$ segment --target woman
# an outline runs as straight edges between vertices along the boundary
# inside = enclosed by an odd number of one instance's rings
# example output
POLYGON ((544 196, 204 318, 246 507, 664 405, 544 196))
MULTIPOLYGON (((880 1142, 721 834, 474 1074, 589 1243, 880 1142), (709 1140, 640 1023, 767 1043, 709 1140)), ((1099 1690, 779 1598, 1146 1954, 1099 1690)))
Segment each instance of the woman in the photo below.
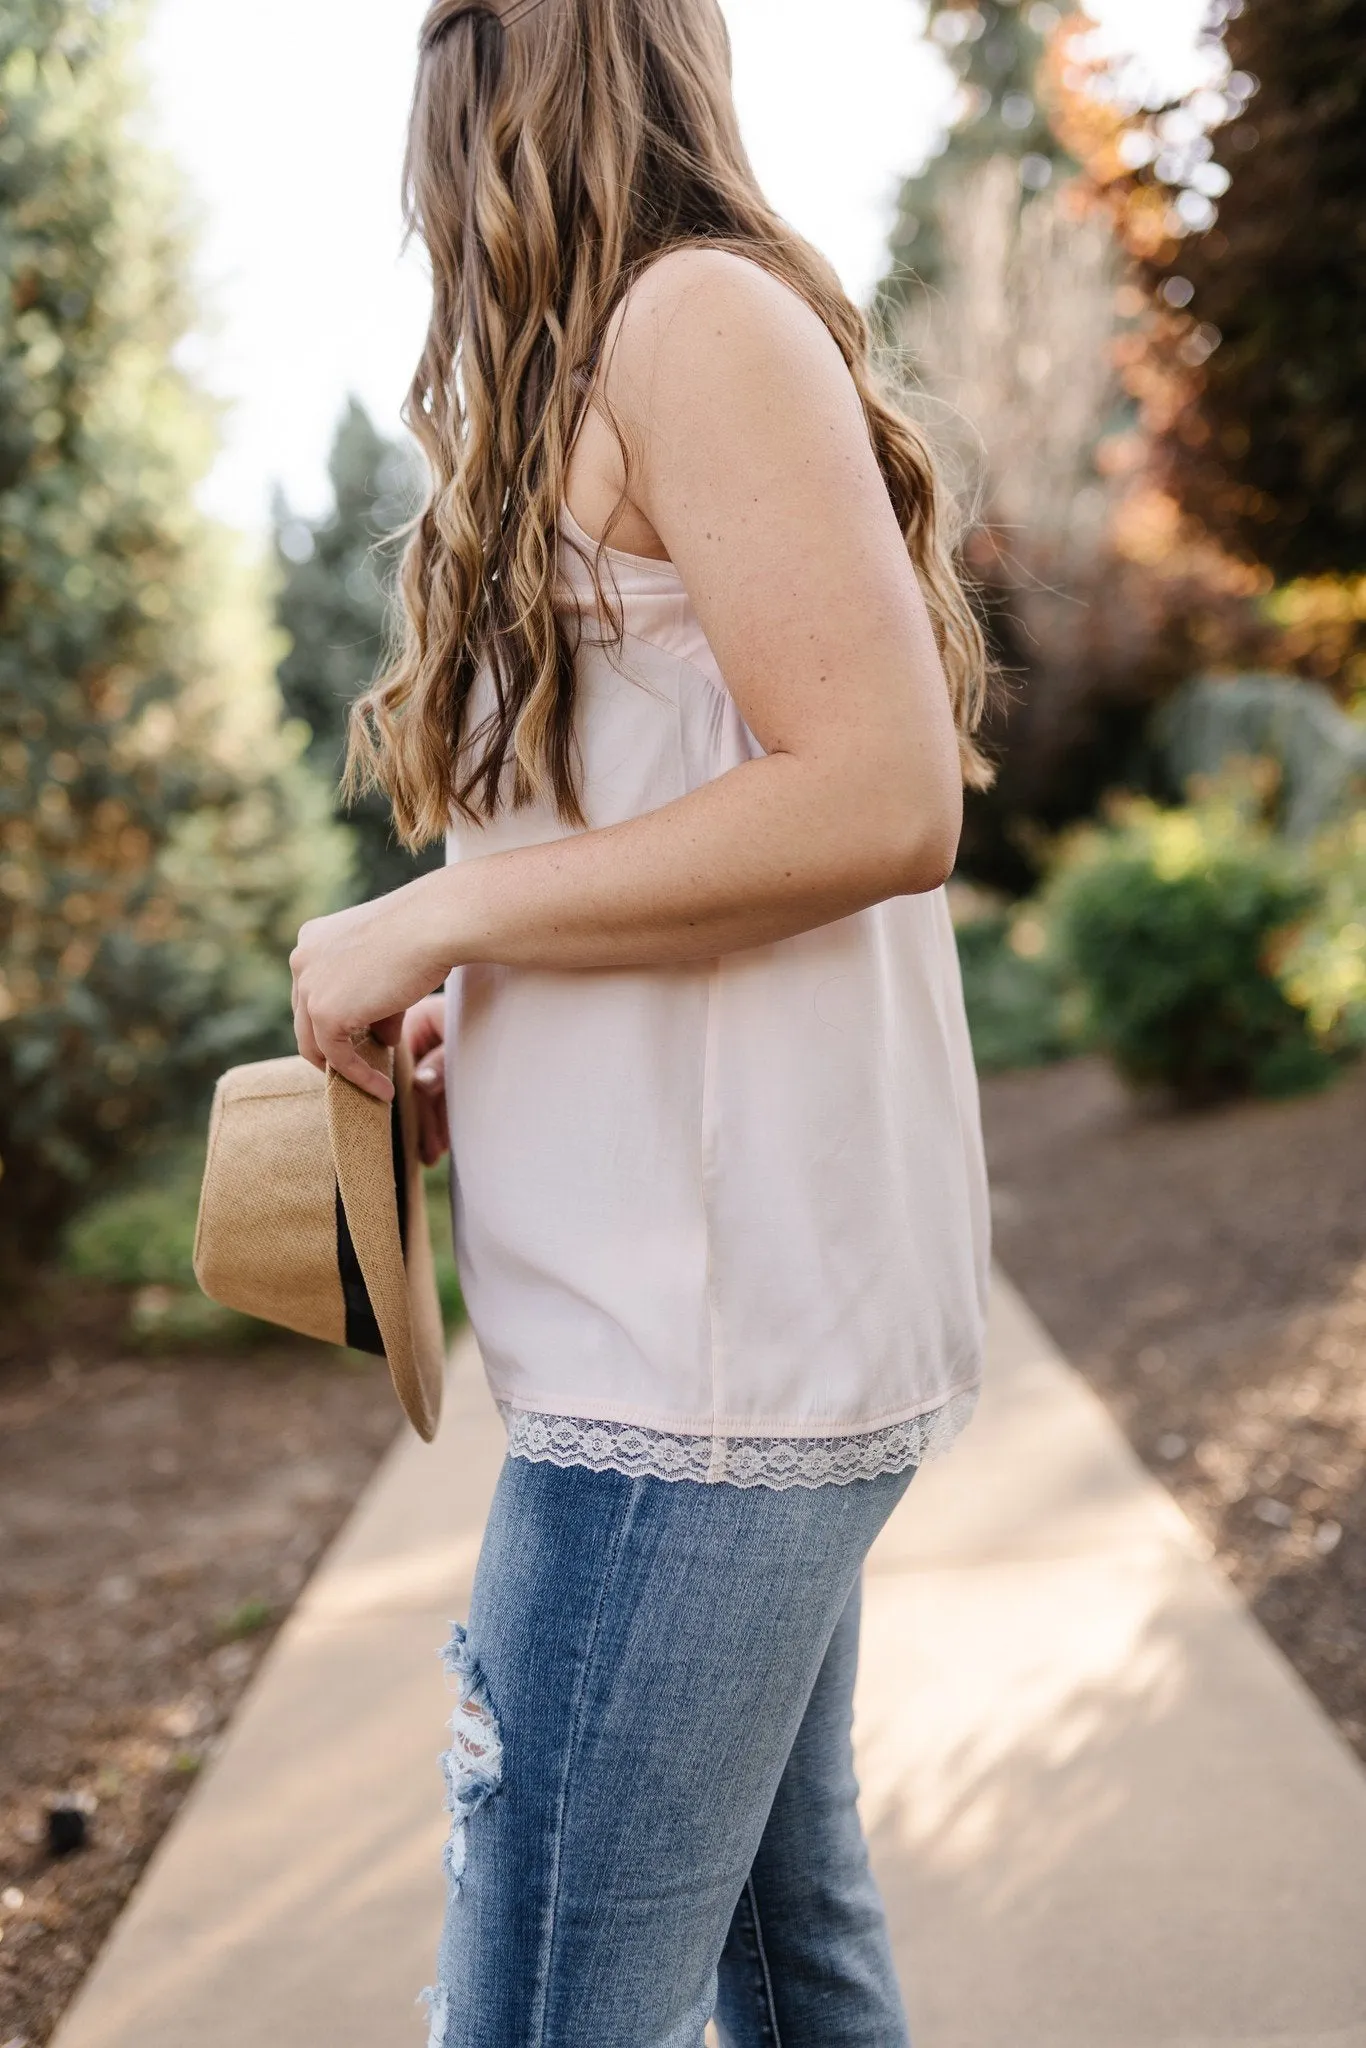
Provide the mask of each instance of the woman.
POLYGON ((354 721, 352 779, 384 787, 406 844, 448 833, 449 864, 381 900, 304 926, 292 964, 303 1054, 387 1096, 353 1041, 406 1031, 427 1083, 425 1152, 454 1151, 458 1255, 472 1323, 510 1435, 465 1630, 456 1630, 448 1912, 431 2012, 433 2048, 696 2048, 712 2014, 728 2044, 883 2048, 907 2038, 886 1932, 856 1813, 849 1739, 861 1562, 920 1461, 966 1421, 979 1379, 987 1230, 976 1100, 944 890, 959 832, 962 783, 987 779, 972 737, 983 694, 981 642, 953 567, 931 465, 918 435, 873 388, 865 327, 824 262, 765 205, 739 140, 717 0, 436 0, 424 22, 407 166, 408 213, 432 260, 432 320, 407 412, 432 476, 403 564, 404 644, 354 721))

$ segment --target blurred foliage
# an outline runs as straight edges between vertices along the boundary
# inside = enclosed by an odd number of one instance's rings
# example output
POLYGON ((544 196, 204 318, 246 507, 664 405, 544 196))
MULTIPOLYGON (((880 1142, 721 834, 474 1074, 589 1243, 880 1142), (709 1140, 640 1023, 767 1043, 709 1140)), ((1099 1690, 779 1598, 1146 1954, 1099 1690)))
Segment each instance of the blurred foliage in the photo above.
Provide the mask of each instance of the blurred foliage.
MULTIPOLYGON (((1235 742, 1276 736, 1254 686, 1251 716, 1238 728, 1235 684, 1210 682, 1202 690, 1230 693, 1231 722, 1194 736, 1206 770, 1189 775, 1185 801, 1169 807, 1128 792, 1111 796, 1101 822, 1075 828, 1038 851, 1047 878, 1035 895, 1009 906, 957 883, 952 896, 966 1003, 977 1064, 983 1072, 1043 1063, 1090 1045, 1108 1053, 1131 1082, 1163 1088, 1184 1108, 1248 1092, 1275 1094, 1321 1085, 1343 1060, 1366 1051, 1366 811, 1341 784, 1332 802, 1323 782, 1288 798, 1283 763, 1235 742)), ((1280 678, 1248 678, 1250 685, 1278 684, 1270 709, 1294 719, 1310 690, 1280 678)))
MULTIPOLYGON (((1064 23, 1053 5, 1012 5, 937 4, 927 24, 961 81, 945 149, 903 187, 891 271, 880 297, 885 326, 916 374, 907 399, 924 417, 969 523, 965 550, 1000 671, 982 736, 999 769, 993 790, 967 796, 960 866, 975 878, 1017 893, 1038 881, 1040 850, 1061 827, 1091 814, 1104 791, 1141 773, 1150 709, 1191 670, 1225 654, 1224 644, 1203 645, 1193 624, 1209 610, 1205 564, 1171 559, 1170 534, 1133 515, 1129 504, 1147 452, 1136 428, 1137 407, 1117 376, 1116 361, 1147 300, 1126 286, 1110 220, 1077 172, 1056 108, 1065 89, 1056 58, 1064 23)), ((1235 602, 1245 603, 1249 577, 1240 570, 1235 602)))
MULTIPOLYGON (((1197 54, 1197 80, 1183 102, 1165 104, 1136 59, 1119 56, 1084 14, 1068 17, 1050 40, 1041 87, 1054 123, 1082 170, 1072 190, 1108 221, 1129 268, 1120 295, 1129 317, 1116 339, 1113 358, 1135 409, 1130 432, 1100 449, 1129 478, 1110 520, 1116 556, 1136 572, 1143 601, 1163 621, 1167 649, 1186 669, 1275 670, 1317 679, 1348 704, 1366 689, 1366 581, 1357 562, 1341 573, 1313 571, 1277 582, 1285 567, 1275 552, 1242 551, 1223 523, 1206 520, 1183 484, 1183 465, 1212 441, 1200 394, 1234 362, 1198 291, 1193 268, 1203 262, 1242 264, 1246 182, 1261 180, 1270 160, 1261 143, 1262 80, 1233 64, 1246 23, 1223 27, 1233 8, 1213 0, 1197 54)), ((1226 425, 1228 451, 1250 449, 1253 425, 1245 418, 1226 425)), ((1301 380, 1296 395, 1308 414, 1318 402, 1312 384, 1301 380)), ((1257 199, 1277 215, 1280 200, 1262 184, 1257 199)), ((1294 323, 1301 311, 1292 300, 1276 317, 1294 323)), ((1265 282, 1280 290, 1287 280, 1279 268, 1265 282)))
POLYGON ((244 1350, 279 1340, 279 1333, 256 1320, 212 1301, 197 1290, 150 1282, 130 1297, 122 1338, 131 1348, 147 1353, 179 1352, 194 1349, 217 1351, 244 1350))
MULTIPOLYGON (((1360 0, 1224 0, 1210 9, 1210 58, 1203 81, 1179 105, 1147 105, 1100 55, 1062 130, 1109 209, 1152 299, 1145 345, 1130 363, 1130 377, 1158 446, 1161 474, 1185 513, 1234 556, 1268 567, 1276 581, 1330 575, 1358 578, 1366 561, 1366 339, 1358 313, 1366 291, 1366 242, 1360 226, 1366 204, 1366 22, 1360 0)), ((1073 40, 1083 70, 1091 44, 1089 29, 1073 40)))
POLYGON ((1184 790, 1193 780, 1217 777, 1233 762, 1263 762, 1273 771, 1266 787, 1270 821, 1290 840, 1308 841, 1366 799, 1366 721, 1346 715, 1324 687, 1280 675, 1251 675, 1194 678, 1164 707, 1154 727, 1173 789, 1184 790))
POLYGON ((1310 868, 1320 891, 1314 908, 1291 940, 1280 966, 1281 980, 1292 1000, 1305 1011, 1315 1035, 1325 1044, 1351 1054, 1366 1049, 1366 811, 1360 810, 1320 836, 1310 851, 1310 868))
POLYGON ((930 0, 925 30, 959 80, 948 130, 937 153, 901 186, 889 242, 890 269, 879 294, 883 314, 942 282, 945 247, 945 203, 973 171, 998 157, 1010 160, 1018 200, 1045 188, 1059 171, 1071 167, 1037 96, 1037 74, 1046 39, 1058 21, 1058 9, 1043 0, 1008 5, 1003 0, 930 0))
MULTIPOLYGON (((276 613, 289 642, 277 674, 286 707, 310 729, 309 759, 335 790, 344 760, 348 704, 373 681, 384 651, 397 549, 392 536, 415 508, 419 495, 417 455, 379 435, 360 403, 353 399, 339 424, 329 463, 334 506, 316 523, 301 519, 281 499, 276 505, 275 540, 281 579, 276 613)), ((444 850, 437 844, 415 859, 395 841, 387 800, 373 792, 345 813, 356 838, 355 886, 358 899, 385 893, 442 862, 444 850)))
POLYGON ((1314 1032, 1306 1008, 1292 998, 1281 975, 1290 947, 1321 895, 1305 862, 1251 813, 1249 804, 1225 792, 1171 811, 1136 797, 1117 802, 1107 823, 1080 829, 1067 840, 1039 908, 1056 958, 1084 991, 1089 1037, 1133 1084, 1163 1087, 1184 1108, 1248 1093, 1281 1094, 1324 1084, 1333 1071, 1333 1049, 1314 1032))
POLYGON ((449 1335, 464 1322, 466 1314, 454 1255, 449 1161, 427 1169, 425 1176, 428 1208, 438 1291, 446 1330, 449 1335))
POLYGON ((192 1258, 203 1153, 201 1140, 188 1139, 159 1146, 142 1164, 138 1179, 93 1201, 75 1217, 64 1235, 62 1267, 70 1276, 127 1291, 127 1319, 123 1337, 143 1349, 195 1346, 233 1348, 269 1341, 279 1335, 268 1326, 207 1299, 199 1290, 193 1275, 192 1258))
MULTIPOLYGON (((73 1278, 125 1290, 128 1304, 126 1337, 146 1348, 194 1345, 216 1348, 281 1340, 279 1330, 207 1300, 195 1283, 192 1259, 204 1143, 196 1137, 161 1146, 144 1162, 139 1179, 90 1203, 66 1228, 63 1246, 63 1270, 73 1278)), ((452 1249, 448 1170, 443 1165, 426 1173, 428 1209, 438 1288, 448 1332, 463 1322, 464 1311, 452 1249)))
POLYGON ((1338 698, 1359 713, 1366 713, 1366 572, 1353 575, 1304 577, 1277 587, 1266 596, 1260 609, 1274 634, 1272 645, 1277 663, 1331 687, 1338 698))
POLYGON ((1057 961, 1046 953, 1042 926, 1028 910, 1017 914, 1001 910, 974 917, 956 927, 964 995, 975 1061, 980 1072, 989 1073, 1049 1063, 1076 1049, 1068 1023, 1065 981, 1057 961))
POLYGON ((262 590, 227 541, 195 512, 192 491, 213 449, 213 412, 174 364, 174 349, 188 326, 186 238, 174 179, 131 131, 140 101, 131 58, 142 12, 79 0, 5 0, 0 16, 0 349, 0 1157, 0 1245, 12 1270, 44 1255, 66 1216, 168 1126, 182 1125, 228 1061, 278 1047, 288 1022, 287 950, 301 917, 336 900, 344 887, 345 847, 328 823, 326 796, 299 758, 303 736, 281 726, 262 590))
POLYGON ((1366 464, 1357 425, 1366 397, 1366 349, 1355 322, 1366 249, 1355 227, 1366 182, 1366 133, 1355 111, 1366 69, 1360 0, 1211 2, 1190 93, 1165 105, 1141 66, 1084 14, 940 0, 927 22, 962 81, 946 148, 903 192, 894 263, 881 303, 941 416, 932 426, 976 520, 967 549, 1003 671, 983 736, 1000 763, 996 787, 967 801, 962 862, 972 876, 1018 892, 1038 880, 1042 851, 1060 827, 1091 814, 1107 786, 1148 783, 1153 767, 1149 716, 1188 675, 1216 669, 1292 671, 1321 681, 1350 703, 1366 685, 1366 464), (981 437, 978 457, 963 457, 964 421, 981 437), (905 265, 934 279, 934 292, 917 292, 905 265), (1110 246, 1108 265, 1090 247, 1095 235, 1110 246))
POLYGON ((64 1267, 73 1276, 129 1288, 146 1285, 185 1286, 193 1283, 192 1256, 204 1147, 194 1140, 162 1149, 145 1161, 139 1180, 90 1204, 73 1221, 65 1235, 64 1267))

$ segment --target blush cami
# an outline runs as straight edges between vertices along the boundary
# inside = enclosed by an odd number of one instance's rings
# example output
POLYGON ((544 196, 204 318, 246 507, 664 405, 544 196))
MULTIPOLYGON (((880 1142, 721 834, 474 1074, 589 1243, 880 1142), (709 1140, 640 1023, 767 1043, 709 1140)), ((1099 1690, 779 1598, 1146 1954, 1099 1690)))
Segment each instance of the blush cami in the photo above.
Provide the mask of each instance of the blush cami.
MULTIPOLYGON (((946 1448, 971 1414, 980 1382, 988 1254, 986 1190, 975 1080, 944 890, 891 899, 797 937, 686 966, 582 973, 467 964, 449 978, 446 1044, 457 1257, 467 1308, 514 1456, 671 1479, 783 1486, 845 1482, 903 1468, 946 1448)), ((673 565, 606 549, 602 562, 625 624, 621 647, 598 613, 589 561, 597 547, 565 509, 560 520, 560 602, 580 612, 576 720, 587 825, 608 827, 664 805, 761 752, 729 693, 673 565)), ((564 836, 553 807, 537 806, 451 827, 447 852, 453 862, 564 836)), ((474 724, 491 701, 485 674, 470 711, 474 724)))

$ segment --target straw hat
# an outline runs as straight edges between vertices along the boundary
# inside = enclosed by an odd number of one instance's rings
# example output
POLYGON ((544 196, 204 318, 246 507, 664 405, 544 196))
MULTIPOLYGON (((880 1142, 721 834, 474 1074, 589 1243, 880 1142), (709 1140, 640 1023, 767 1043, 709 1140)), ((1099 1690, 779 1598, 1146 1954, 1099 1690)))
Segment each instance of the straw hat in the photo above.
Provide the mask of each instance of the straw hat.
POLYGON ((325 1075, 297 1055, 234 1068, 220 1079, 214 1099, 194 1250, 194 1271, 204 1293, 223 1305, 323 1340, 386 1356, 398 1398, 413 1428, 428 1442, 435 1435, 440 1411, 444 1345, 418 1148, 411 1056, 403 1045, 395 1053, 371 1039, 359 1048, 370 1066, 393 1077, 396 1097, 388 1106, 331 1071, 325 1075))

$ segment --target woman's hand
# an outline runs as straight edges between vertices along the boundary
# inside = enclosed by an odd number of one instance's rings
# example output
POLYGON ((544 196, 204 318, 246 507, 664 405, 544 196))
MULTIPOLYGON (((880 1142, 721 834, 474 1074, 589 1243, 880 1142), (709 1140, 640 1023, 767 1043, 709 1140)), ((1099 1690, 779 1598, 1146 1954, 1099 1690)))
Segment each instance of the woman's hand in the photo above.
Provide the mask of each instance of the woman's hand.
POLYGON ((425 1166, 435 1165, 450 1148, 445 1083, 445 995, 433 995, 408 1010, 402 1034, 414 1061, 414 1094, 418 1118, 420 1158, 425 1166))
POLYGON ((397 1044, 406 1011, 430 995, 450 968, 434 935, 428 885, 440 877, 425 876, 384 897, 304 924, 291 957, 295 1032, 300 1054, 320 1069, 329 1067, 384 1102, 392 1099, 392 1084, 368 1065, 357 1050, 357 1042, 371 1032, 387 1045, 397 1044))

